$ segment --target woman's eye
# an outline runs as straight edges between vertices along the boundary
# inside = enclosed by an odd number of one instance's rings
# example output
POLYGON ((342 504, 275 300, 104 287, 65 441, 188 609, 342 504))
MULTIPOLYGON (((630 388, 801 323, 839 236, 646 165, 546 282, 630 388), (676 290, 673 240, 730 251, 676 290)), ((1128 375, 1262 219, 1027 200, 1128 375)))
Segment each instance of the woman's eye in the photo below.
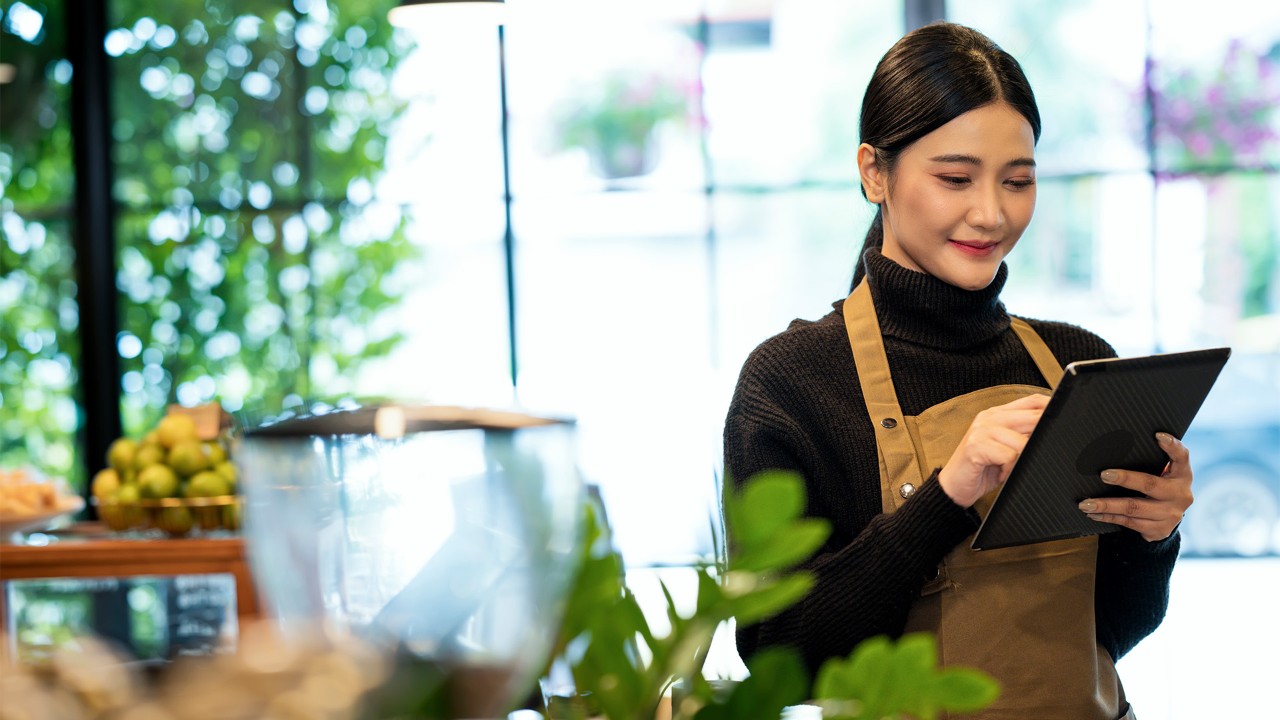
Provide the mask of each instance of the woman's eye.
POLYGON ((939 176, 941 180, 945 183, 957 186, 967 185, 970 181, 970 179, 966 177, 952 176, 939 176))
POLYGON ((1025 189, 1034 186, 1036 180, 1032 179, 1015 179, 1006 181, 1008 185, 1012 186, 1016 189, 1025 189))

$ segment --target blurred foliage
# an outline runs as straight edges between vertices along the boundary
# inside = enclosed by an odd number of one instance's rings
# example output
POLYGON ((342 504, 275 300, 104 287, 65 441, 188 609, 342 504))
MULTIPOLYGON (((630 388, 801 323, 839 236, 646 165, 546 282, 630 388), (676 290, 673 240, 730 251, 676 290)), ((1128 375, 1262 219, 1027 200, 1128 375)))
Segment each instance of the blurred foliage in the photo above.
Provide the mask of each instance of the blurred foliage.
MULTIPOLYGON (((417 252, 404 237, 401 212, 373 197, 388 137, 401 108, 389 89, 396 62, 410 47, 384 20, 394 0, 174 0, 112 0, 105 46, 110 59, 121 330, 116 350, 121 356, 125 432, 135 436, 155 423, 169 402, 192 405, 217 399, 233 411, 252 403, 268 411, 298 399, 347 393, 361 362, 390 353, 402 335, 377 321, 403 295, 394 270, 417 252)), ((62 41, 63 4, 6 2, 2 56, 17 67, 17 78, 3 93, 28 102, 4 102, 0 146, 4 238, 0 245, 0 368, 5 436, 0 463, 31 462, 53 474, 73 472, 76 307, 73 262, 67 226, 73 177, 67 124, 70 71, 62 41), (31 377, 36 361, 56 364, 58 384, 31 377), (14 17, 42 18, 38 32, 24 35, 14 17)))
POLYGON ((0 62, 13 66, 12 82, 0 86, 0 464, 13 467, 30 463, 48 475, 64 477, 76 487, 84 481, 74 439, 78 421, 76 391, 81 354, 76 333, 79 313, 75 297, 75 256, 69 225, 74 184, 69 117, 71 66, 65 59, 65 42, 60 22, 46 22, 46 17, 61 15, 61 1, 26 4, 4 0, 0 5, 0 62))
POLYGON ((823 717, 851 720, 885 720, 908 717, 930 720, 943 711, 973 711, 989 705, 999 693, 998 682, 982 671, 961 667, 939 668, 935 637, 926 633, 909 634, 896 641, 880 635, 862 643, 846 658, 834 658, 823 664, 813 685, 796 649, 775 647, 753 656, 747 664, 751 675, 743 681, 713 684, 704 677, 703 667, 715 630, 731 619, 747 625, 770 617, 799 601, 813 585, 812 573, 794 569, 820 547, 831 531, 826 520, 804 517, 805 492, 802 478, 796 472, 767 471, 748 479, 740 492, 724 494, 724 518, 734 543, 727 565, 697 568, 697 595, 694 610, 682 614, 663 583, 670 632, 656 634, 624 580, 624 561, 612 547, 598 514, 588 510, 577 575, 572 586, 554 654, 571 665, 576 696, 547 698, 550 717, 581 719, 599 715, 611 720, 646 720, 653 717, 664 692, 671 687, 673 720, 772 720, 782 716, 785 707, 811 701, 822 708, 823 717))
POLYGON ((581 92, 562 103, 553 121, 561 147, 579 147, 587 151, 593 172, 605 179, 644 175, 653 170, 656 161, 655 132, 661 123, 674 122, 688 124, 695 121, 699 89, 696 83, 669 72, 665 74, 651 69, 627 68, 610 72, 598 82, 581 86, 581 92))
POLYGON ((1256 52, 1237 39, 1227 43, 1221 62, 1182 68, 1168 63, 1155 62, 1152 81, 1154 87, 1153 108, 1156 149, 1156 169, 1164 176, 1229 172, 1241 168, 1276 167, 1280 162, 1280 117, 1275 109, 1280 105, 1280 41, 1265 52, 1256 52))

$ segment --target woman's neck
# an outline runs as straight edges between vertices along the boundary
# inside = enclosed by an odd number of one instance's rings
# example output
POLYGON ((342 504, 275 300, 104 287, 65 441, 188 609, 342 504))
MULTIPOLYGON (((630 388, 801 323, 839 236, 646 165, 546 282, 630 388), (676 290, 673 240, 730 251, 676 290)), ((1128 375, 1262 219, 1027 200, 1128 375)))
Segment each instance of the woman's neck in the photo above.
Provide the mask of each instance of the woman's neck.
POLYGON ((868 280, 883 335, 918 344, 943 349, 958 350, 987 341, 1009 328, 1009 317, 998 296, 1007 278, 1007 267, 1002 263, 991 283, 985 288, 972 291, 956 287, 928 274, 905 268, 872 249, 863 256, 868 280))

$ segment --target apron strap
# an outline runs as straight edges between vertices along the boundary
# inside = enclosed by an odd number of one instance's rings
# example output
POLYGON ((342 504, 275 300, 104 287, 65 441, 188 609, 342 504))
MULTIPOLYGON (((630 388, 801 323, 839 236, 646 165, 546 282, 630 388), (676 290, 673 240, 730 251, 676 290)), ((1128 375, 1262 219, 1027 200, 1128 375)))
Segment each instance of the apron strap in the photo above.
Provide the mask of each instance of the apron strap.
MULTIPOLYGON (((844 319, 863 395, 875 434, 878 449, 887 477, 909 482, 918 488, 923 482, 916 455, 891 377, 880 328, 868 286, 865 281, 858 285, 843 304, 844 319)), ((889 485, 882 482, 882 495, 890 492, 889 485)), ((893 507, 891 499, 884 506, 893 507)))
POLYGON ((1031 326, 1022 319, 1010 315, 1011 327, 1019 337, 1051 389, 1055 389, 1060 381, 1064 373, 1063 367, 1054 356, 1052 352, 1031 326))
MULTIPOLYGON (((845 324, 863 395, 876 438, 878 451, 887 477, 901 480, 897 483, 909 482, 920 488, 924 479, 917 461, 917 451, 910 437, 892 379, 878 321, 868 285, 863 280, 844 301, 843 310, 845 324)), ((1031 326, 1020 318, 1010 316, 1011 326, 1031 356, 1050 388, 1055 388, 1063 375, 1063 369, 1049 348, 1031 326)), ((883 507, 893 507, 897 502, 890 496, 891 490, 889 483, 882 483, 883 507)))

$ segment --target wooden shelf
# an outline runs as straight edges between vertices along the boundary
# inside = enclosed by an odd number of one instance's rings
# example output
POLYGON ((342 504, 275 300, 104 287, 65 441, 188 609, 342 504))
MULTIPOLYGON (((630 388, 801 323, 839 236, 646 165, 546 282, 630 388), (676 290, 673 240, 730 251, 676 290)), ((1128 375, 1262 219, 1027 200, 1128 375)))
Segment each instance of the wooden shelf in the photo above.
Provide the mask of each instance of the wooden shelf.
MULTIPOLYGON (((185 575, 231 574, 235 582, 237 615, 242 624, 257 619, 259 615, 257 599, 241 537, 145 538, 122 538, 105 534, 97 523, 82 523, 50 536, 56 539, 46 545, 0 545, 0 583, 16 580, 67 578, 156 576, 169 577, 185 575)), ((5 592, 0 592, 0 628, 7 627, 5 592)))

